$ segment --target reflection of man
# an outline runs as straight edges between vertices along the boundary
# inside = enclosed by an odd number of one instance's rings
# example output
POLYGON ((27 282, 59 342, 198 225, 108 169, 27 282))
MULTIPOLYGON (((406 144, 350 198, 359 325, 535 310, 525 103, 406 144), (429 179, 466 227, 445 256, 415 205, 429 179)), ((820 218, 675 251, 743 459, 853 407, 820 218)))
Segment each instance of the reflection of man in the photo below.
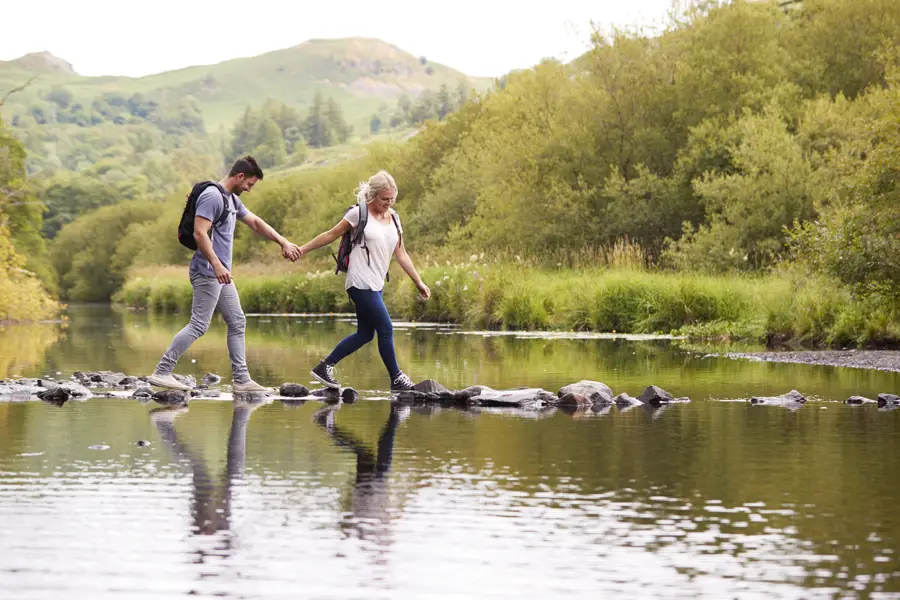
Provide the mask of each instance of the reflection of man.
POLYGON ((245 461, 246 447, 246 429, 251 413, 267 400, 255 398, 251 400, 243 399, 233 401, 233 417, 228 440, 225 482, 214 482, 203 459, 192 452, 190 448, 179 440, 173 424, 174 418, 180 414, 187 411, 187 407, 155 409, 150 415, 161 437, 177 459, 184 459, 189 462, 192 473, 193 494, 191 510, 195 533, 207 535, 230 530, 231 503, 233 486, 242 476, 245 461))
POLYGON ((389 532, 390 515, 388 479, 387 475, 391 468, 395 434, 399 424, 405 417, 405 411, 409 410, 392 403, 388 419, 379 436, 376 455, 351 433, 334 424, 334 414, 337 407, 327 407, 317 413, 314 418, 317 424, 321 425, 338 446, 352 451, 356 456, 356 476, 348 498, 343 498, 343 512, 351 514, 340 526, 345 530, 351 529, 356 531, 361 539, 371 538, 380 546, 390 546, 389 532))

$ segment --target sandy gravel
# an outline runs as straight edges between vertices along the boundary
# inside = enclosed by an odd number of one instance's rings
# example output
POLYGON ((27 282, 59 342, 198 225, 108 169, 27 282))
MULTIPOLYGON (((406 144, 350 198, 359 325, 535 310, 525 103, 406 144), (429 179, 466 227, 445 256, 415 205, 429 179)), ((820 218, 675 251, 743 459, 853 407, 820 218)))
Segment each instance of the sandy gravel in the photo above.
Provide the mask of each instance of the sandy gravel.
POLYGON ((900 351, 886 350, 844 350, 836 351, 830 350, 828 351, 785 351, 738 353, 728 353, 723 355, 730 358, 740 358, 772 362, 781 362, 848 367, 900 372, 900 351))

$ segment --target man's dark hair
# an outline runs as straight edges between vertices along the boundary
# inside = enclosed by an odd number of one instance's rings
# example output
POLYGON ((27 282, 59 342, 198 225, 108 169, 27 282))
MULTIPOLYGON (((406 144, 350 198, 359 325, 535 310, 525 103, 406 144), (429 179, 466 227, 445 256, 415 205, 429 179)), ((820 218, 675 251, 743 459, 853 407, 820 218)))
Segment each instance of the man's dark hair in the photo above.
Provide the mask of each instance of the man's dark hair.
POLYGON ((263 172, 253 157, 248 155, 235 161, 228 176, 235 176, 239 174, 243 174, 247 177, 255 177, 261 180, 264 178, 263 172))

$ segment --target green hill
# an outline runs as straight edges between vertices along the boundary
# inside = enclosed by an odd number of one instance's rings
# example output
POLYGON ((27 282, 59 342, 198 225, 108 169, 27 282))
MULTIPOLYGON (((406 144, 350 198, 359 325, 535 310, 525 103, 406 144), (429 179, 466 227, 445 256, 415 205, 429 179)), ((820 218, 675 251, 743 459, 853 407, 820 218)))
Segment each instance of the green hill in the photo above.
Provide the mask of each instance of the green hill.
POLYGON ((48 53, 34 53, 12 61, 0 62, 0 95, 34 77, 32 84, 23 92, 10 96, 0 114, 9 122, 16 114, 25 114, 55 88, 71 93, 71 102, 89 106, 98 98, 110 93, 128 97, 138 93, 155 102, 172 102, 191 97, 197 102, 207 132, 215 132, 221 127, 229 129, 248 105, 258 106, 268 97, 305 112, 317 90, 340 103, 349 123, 359 131, 367 130, 370 116, 385 104, 392 105, 403 93, 413 98, 426 90, 436 90, 443 84, 456 91, 461 84, 481 90, 491 85, 490 79, 469 77, 444 65, 430 62, 424 57, 417 57, 381 40, 365 38, 328 40, 313 39, 292 47, 252 57, 234 59, 211 65, 195 66, 143 77, 80 77, 67 62, 48 53))

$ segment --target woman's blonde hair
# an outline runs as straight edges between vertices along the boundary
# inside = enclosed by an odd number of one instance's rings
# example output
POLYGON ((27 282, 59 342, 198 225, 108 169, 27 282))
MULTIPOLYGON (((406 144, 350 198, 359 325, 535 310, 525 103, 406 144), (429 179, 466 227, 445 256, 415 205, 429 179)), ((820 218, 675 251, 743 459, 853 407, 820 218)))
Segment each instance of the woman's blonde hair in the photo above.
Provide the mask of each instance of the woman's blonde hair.
POLYGON ((367 182, 361 182, 356 194, 358 201, 364 201, 368 204, 377 198, 382 191, 389 189, 393 190, 396 195, 397 187, 393 177, 386 170, 382 170, 371 176, 367 182))

